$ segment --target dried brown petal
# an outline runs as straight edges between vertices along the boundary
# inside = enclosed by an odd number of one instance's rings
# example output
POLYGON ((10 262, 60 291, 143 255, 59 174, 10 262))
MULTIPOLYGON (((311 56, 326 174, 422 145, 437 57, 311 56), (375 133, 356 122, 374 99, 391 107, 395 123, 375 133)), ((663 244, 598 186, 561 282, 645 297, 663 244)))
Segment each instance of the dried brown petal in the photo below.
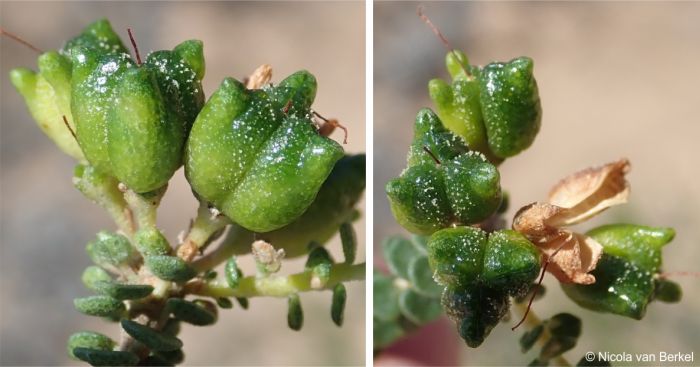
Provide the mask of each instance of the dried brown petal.
POLYGON ((626 202, 630 192, 629 184, 625 179, 625 174, 630 170, 630 162, 626 159, 622 159, 599 167, 589 168, 575 173, 565 178, 552 188, 549 194, 549 203, 567 209, 566 213, 551 219, 549 223, 556 226, 566 226, 581 222, 603 211, 611 206, 626 202))
POLYGON ((513 221, 513 229, 524 235, 531 241, 536 243, 545 243, 550 240, 559 236, 561 231, 556 227, 549 224, 549 221, 559 216, 565 210, 557 206, 543 203, 532 203, 520 209, 516 214, 513 221))
POLYGON ((595 277, 588 273, 595 268, 603 250, 601 245, 591 238, 581 234, 568 231, 562 231, 561 235, 555 239, 547 243, 547 247, 540 247, 543 253, 550 257, 549 264, 547 270, 555 276, 562 283, 591 284, 595 283, 595 277))
POLYGON ((272 76, 272 67, 267 64, 263 64, 256 69, 247 79, 246 84, 246 89, 260 89, 270 81, 272 76))

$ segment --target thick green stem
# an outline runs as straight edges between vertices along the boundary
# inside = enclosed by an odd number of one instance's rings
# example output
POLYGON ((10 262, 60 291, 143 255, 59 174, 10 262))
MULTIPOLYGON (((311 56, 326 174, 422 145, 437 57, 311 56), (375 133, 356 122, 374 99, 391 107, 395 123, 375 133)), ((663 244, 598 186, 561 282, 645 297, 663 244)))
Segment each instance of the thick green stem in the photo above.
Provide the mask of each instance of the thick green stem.
MULTIPOLYGON (((519 319, 525 315, 525 321, 522 323, 530 330, 543 323, 541 320, 536 314, 532 308, 528 311, 526 302, 513 302, 513 308, 516 314, 520 314, 518 318, 519 319)), ((550 334, 546 327, 537 340, 537 344, 541 349, 550 338, 550 334)), ((562 354, 550 360, 557 366, 572 366, 562 354)))
POLYGON ((185 285, 185 291, 189 293, 212 297, 254 297, 258 296, 279 297, 286 297, 295 293, 327 289, 331 289, 336 285, 347 281, 364 280, 365 276, 365 263, 352 265, 346 264, 336 264, 332 266, 329 281, 321 288, 313 288, 311 284, 312 273, 308 271, 286 276, 271 276, 260 278, 253 275, 242 279, 238 287, 234 289, 230 288, 223 279, 207 282, 195 281, 185 285))
POLYGON ((120 188, 124 193, 124 198, 131 210, 134 216, 136 222, 140 228, 155 228, 156 226, 157 209, 167 189, 167 184, 161 188, 148 193, 138 194, 120 184, 120 188))
POLYGON ((200 201, 196 217, 190 227, 186 236, 177 250, 178 256, 187 261, 191 261, 208 243, 210 238, 217 232, 224 229, 227 225, 232 223, 227 217, 210 208, 206 202, 200 201))

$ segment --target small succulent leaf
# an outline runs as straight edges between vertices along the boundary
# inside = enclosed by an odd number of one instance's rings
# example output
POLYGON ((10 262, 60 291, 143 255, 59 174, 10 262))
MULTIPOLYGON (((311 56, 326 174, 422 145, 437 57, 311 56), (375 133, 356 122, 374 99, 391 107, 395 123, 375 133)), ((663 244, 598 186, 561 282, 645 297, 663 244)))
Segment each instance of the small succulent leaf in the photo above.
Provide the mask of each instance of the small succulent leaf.
POLYGON ((312 272, 313 276, 312 285, 316 288, 322 287, 327 283, 330 278, 330 274, 333 263, 333 260, 327 250, 319 245, 315 245, 310 251, 305 265, 305 269, 312 272), (318 284, 313 284, 315 279, 318 284))
POLYGON ((415 256, 408 266, 408 279, 412 284, 415 291, 424 296, 430 298, 439 298, 442 292, 443 287, 436 283, 433 277, 433 271, 429 264, 428 256, 415 256))
POLYGON ((216 312, 211 309, 216 310, 216 307, 212 303, 211 307, 205 307, 201 304, 184 300, 179 298, 171 298, 165 303, 168 310, 172 314, 174 318, 188 323, 193 325, 202 326, 210 325, 216 322, 217 318, 216 312))
POLYGON ((559 356, 565 352, 574 348, 577 342, 577 338, 571 337, 561 337, 555 338, 553 337, 548 340, 543 347, 539 355, 538 359, 543 361, 547 361, 555 357, 559 356))
POLYGON ((389 346, 406 334, 406 332, 396 320, 380 320, 374 317, 373 324, 373 341, 375 350, 389 346))
POLYGON ((123 319, 120 324, 126 333, 152 350, 157 351, 171 351, 180 349, 183 345, 182 341, 171 334, 155 330, 147 326, 128 319, 123 319))
POLYGON ((528 352, 534 345, 541 335, 544 330, 544 324, 540 324, 532 329, 524 333, 521 337, 519 341, 521 348, 521 352, 524 353, 528 352))
POLYGON ((396 320, 400 314, 400 310, 398 306, 398 299, 399 291, 394 285, 394 277, 388 276, 375 269, 373 277, 373 318, 386 321, 396 320))
POLYGON ((103 267, 115 266, 117 267, 134 265, 138 262, 139 256, 126 237, 122 235, 102 231, 97 234, 97 239, 88 243, 86 250, 91 259, 94 263, 103 267))
POLYGON ((233 308, 233 303, 231 300, 231 299, 224 297, 218 297, 216 300, 217 305, 221 308, 224 309, 229 309, 233 308))
POLYGON ((582 323, 580 319, 572 314, 564 313, 560 313, 550 318, 547 322, 547 328, 552 336, 556 338, 565 337, 577 338, 580 336, 582 328, 582 323))
POLYGON ((665 279, 657 279, 655 283, 654 300, 658 300, 665 303, 676 303, 680 301, 682 297, 682 290, 679 284, 675 282, 665 279))
POLYGON ((81 331, 73 334, 68 338, 67 349, 68 353, 71 358, 76 359, 73 353, 73 350, 78 347, 108 351, 113 349, 117 343, 107 336, 102 334, 90 331, 81 331))
POLYGON ((182 349, 171 351, 160 351, 156 353, 157 356, 165 361, 174 365, 180 364, 184 361, 185 355, 182 349))
POLYGON ((577 362, 576 367, 610 367, 611 365, 608 361, 599 359, 598 354, 594 354, 594 358, 590 360, 587 357, 583 357, 577 362))
POLYGON ((87 297, 74 299, 74 307, 80 312, 90 316, 113 317, 118 317, 124 313, 126 309, 124 303, 121 301, 108 296, 91 296, 87 297))
POLYGON ((246 310, 249 308, 249 299, 244 297, 236 297, 236 300, 243 309, 246 310))
POLYGON ((346 265, 354 263, 356 255, 357 247, 357 240, 355 230, 350 222, 345 222, 341 224, 339 231, 346 265))
POLYGON ((137 231, 134 237, 134 245, 144 256, 159 255, 169 255, 172 249, 168 241, 158 229, 154 228, 142 228, 137 231))
POLYGON ((344 313, 346 302, 347 295, 345 286, 341 282, 335 286, 333 290, 331 310, 331 317, 334 323, 338 326, 342 326, 344 318, 344 313))
POLYGON ((96 291, 100 282, 112 282, 112 277, 105 270, 97 266, 88 266, 84 271, 81 277, 81 279, 86 288, 96 291))
POLYGON ((94 284, 94 289, 97 293, 108 296, 118 300, 132 300, 144 298, 150 295, 154 289, 152 285, 132 284, 125 284, 112 281, 99 281, 94 284))
POLYGON ((229 287, 233 289, 237 288, 240 283, 242 276, 242 271, 238 268, 236 257, 234 256, 229 259, 226 263, 224 271, 226 280, 229 287))
POLYGON ((415 324, 422 325, 434 320, 438 318, 443 313, 438 299, 426 297, 418 293, 411 289, 404 289, 399 296, 399 307, 403 316, 415 324))
POLYGON ((174 366, 174 364, 159 356, 158 355, 152 354, 143 359, 139 362, 139 366, 150 366, 167 367, 174 366))
POLYGON ((294 331, 298 331, 302 328, 304 319, 302 306, 300 300, 299 294, 293 294, 288 297, 288 310, 287 319, 288 327, 294 331))
POLYGON ((131 366, 135 365, 139 362, 139 358, 135 353, 124 351, 111 351, 78 347, 73 350, 73 355, 77 358, 90 364, 93 366, 131 366))
POLYGON ((179 282, 184 282, 196 276, 196 271, 186 262, 180 258, 175 256, 159 255, 154 255, 145 257, 145 264, 151 271, 155 275, 159 278, 170 281, 179 282))
POLYGON ((384 258, 391 273, 405 279, 409 279, 408 269, 411 261, 417 257, 423 256, 411 241, 397 235, 389 237, 382 242, 382 247, 384 258))
POLYGON ((181 322, 178 320, 174 318, 169 318, 165 324, 162 329, 163 332, 171 335, 176 336, 179 334, 181 327, 181 322))

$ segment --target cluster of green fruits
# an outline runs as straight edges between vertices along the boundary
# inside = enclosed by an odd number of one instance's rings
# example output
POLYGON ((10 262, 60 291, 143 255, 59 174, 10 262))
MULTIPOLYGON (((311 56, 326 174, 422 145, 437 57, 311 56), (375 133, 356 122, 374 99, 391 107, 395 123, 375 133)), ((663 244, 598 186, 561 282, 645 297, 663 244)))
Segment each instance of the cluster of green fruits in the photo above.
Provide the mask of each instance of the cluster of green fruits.
MULTIPOLYGON (((181 43, 173 49, 151 52, 142 63, 137 49, 135 62, 107 19, 92 23, 57 51, 45 52, 38 57, 38 73, 22 67, 11 71, 11 81, 23 97, 33 118, 59 148, 78 161, 73 184, 87 197, 103 205, 117 219, 134 204, 155 210, 174 172, 184 165, 186 177, 205 211, 203 217, 220 224, 194 249, 201 251, 211 241, 220 237, 227 248, 226 285, 236 291, 243 276, 233 255, 250 253, 254 240, 265 240, 286 253, 286 257, 310 256, 305 270, 322 284, 328 280, 334 261, 321 246, 340 230, 347 261, 352 265, 356 245, 351 222, 360 215, 354 208, 365 188, 365 154, 346 155, 340 145, 319 132, 311 108, 317 90, 316 77, 304 70, 294 73, 276 85, 268 84, 252 90, 233 78, 226 78, 206 102, 202 85, 205 69, 202 41, 190 40, 181 43)), ((68 354, 94 365, 171 365, 183 361, 182 342, 177 337, 180 322, 207 326, 217 321, 217 308, 232 308, 230 298, 184 300, 189 285, 215 281, 216 272, 196 266, 189 257, 178 253, 155 226, 155 213, 152 218, 121 226, 122 233, 100 232, 86 249, 96 266, 89 266, 82 275, 83 284, 98 295, 75 299, 75 307, 82 313, 119 322, 132 342, 120 345, 101 333, 79 332, 69 338, 68 354)), ((341 325, 346 290, 340 282, 333 289, 332 320, 341 325)), ((289 327, 300 329, 302 316, 297 293, 289 297, 289 327)), ((242 307, 247 309, 247 298, 237 298, 242 307)))
MULTIPOLYGON (((521 298, 533 290, 533 284, 548 258, 526 235, 517 231, 491 228, 507 205, 503 197, 497 165, 507 158, 516 155, 531 145, 540 129, 541 107, 531 59, 522 57, 506 62, 494 62, 482 67, 470 65, 465 55, 458 51, 449 51, 446 58, 447 68, 452 77, 451 85, 437 78, 429 83, 430 95, 437 107, 437 114, 428 109, 421 110, 416 117, 413 141, 409 149, 406 168, 399 177, 387 182, 386 191, 396 221, 412 233, 427 237, 427 255, 435 282, 444 288, 441 301, 446 314, 456 322, 460 334, 470 347, 478 347, 494 327, 508 314, 511 298, 521 298)), ((649 302, 654 299, 673 302, 680 298, 680 290, 676 284, 660 278, 661 248, 673 238, 673 229, 629 225, 611 225, 594 229, 588 234, 602 245, 604 253, 600 263, 593 273, 598 281, 594 284, 561 284, 567 295, 582 307, 641 319, 649 302)), ((390 253, 387 263, 397 262, 390 253)), ((390 340, 390 334, 374 331, 390 340)), ((378 320, 386 328, 386 320, 378 320)))

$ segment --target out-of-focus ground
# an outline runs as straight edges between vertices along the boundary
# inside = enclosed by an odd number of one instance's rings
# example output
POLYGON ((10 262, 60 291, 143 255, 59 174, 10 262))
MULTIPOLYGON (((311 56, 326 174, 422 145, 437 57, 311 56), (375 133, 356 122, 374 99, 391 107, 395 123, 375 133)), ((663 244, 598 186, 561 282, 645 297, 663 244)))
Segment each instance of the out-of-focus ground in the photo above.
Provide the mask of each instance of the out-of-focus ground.
MULTIPOLYGON (((196 38, 204 41, 207 73, 203 84, 208 97, 225 76, 244 77, 264 62, 274 67, 273 83, 299 69, 307 69, 316 75, 319 85, 315 109, 327 117, 336 117, 350 129, 348 152, 363 152, 365 145, 365 92, 364 2, 320 3, 263 3, 69 2, 4 2, 0 3, 0 25, 45 50, 58 48, 90 22, 106 16, 128 45, 127 27, 133 28, 142 56, 150 50, 169 49, 185 39, 196 38)), ((84 199, 71 183, 74 162, 53 146, 33 122, 7 77, 10 68, 24 66, 35 68, 37 54, 4 37, 0 41, 1 124, 0 129, 1 196, 0 293, 0 365, 50 365, 73 363, 66 356, 65 341, 76 330, 95 330, 117 338, 117 326, 80 314, 71 307, 73 298, 90 294, 80 283, 80 274, 90 262, 83 248, 98 230, 115 228, 106 214, 98 207, 84 199)), ((182 338, 185 345, 186 365, 364 365, 365 351, 365 282, 348 283, 348 300, 344 326, 338 329, 330 319, 331 292, 302 294, 305 317, 304 329, 297 333, 286 327, 286 299, 252 299, 250 309, 245 311, 236 305, 233 310, 221 310, 219 323, 208 327, 183 326, 182 338)), ((195 213, 197 205, 180 169, 172 181, 159 213, 158 224, 173 241, 195 213)), ((362 218, 355 226, 362 247, 357 259, 364 262, 365 222, 362 218)), ((284 263, 282 272, 298 272, 303 268, 304 258, 284 263)), ((336 258, 342 258, 339 241, 335 238, 329 246, 336 258)), ((242 261, 242 268, 250 275, 254 268, 249 256, 242 261)), ((342 131, 337 131, 332 137, 342 142, 342 131)))
MULTIPOLYGON (((537 200, 544 200, 550 187, 568 173, 628 156, 633 168, 628 177, 632 187, 631 203, 610 209, 592 221, 575 227, 582 231, 604 223, 628 222, 657 226, 673 226, 677 232, 676 238, 664 251, 664 268, 668 271, 700 271, 700 225, 699 106, 700 2, 553 3, 549 2, 443 3, 426 3, 425 12, 439 26, 455 48, 464 49, 473 63, 480 64, 526 55, 533 58, 544 112, 541 132, 531 148, 500 166, 503 187, 511 194, 510 220, 519 207, 537 200)), ((413 120, 420 107, 433 107, 426 88, 430 78, 449 78, 444 68, 445 48, 416 15, 417 3, 377 2, 374 9, 374 155, 374 219, 375 260, 380 256, 379 242, 387 235, 406 232, 392 218, 384 191, 385 183, 405 168, 405 155, 411 138, 413 120)), ((534 304, 535 313, 544 318, 559 312, 572 312, 584 320, 583 333, 576 348, 565 355, 575 364, 587 350, 636 353, 694 352, 698 364, 700 323, 696 313, 700 306, 700 280, 697 276, 673 278, 685 289, 682 303, 671 305, 655 302, 649 305, 646 317, 640 321, 582 310, 565 297, 551 276, 546 278, 547 296, 534 304)), ((460 363, 471 365, 523 365, 530 362, 535 354, 521 355, 517 341, 523 330, 509 331, 514 321, 497 326, 481 348, 474 350, 462 344, 460 363)), ((425 352, 440 353, 439 348, 427 348, 425 352)), ((433 343, 444 343, 435 337, 433 343)))

